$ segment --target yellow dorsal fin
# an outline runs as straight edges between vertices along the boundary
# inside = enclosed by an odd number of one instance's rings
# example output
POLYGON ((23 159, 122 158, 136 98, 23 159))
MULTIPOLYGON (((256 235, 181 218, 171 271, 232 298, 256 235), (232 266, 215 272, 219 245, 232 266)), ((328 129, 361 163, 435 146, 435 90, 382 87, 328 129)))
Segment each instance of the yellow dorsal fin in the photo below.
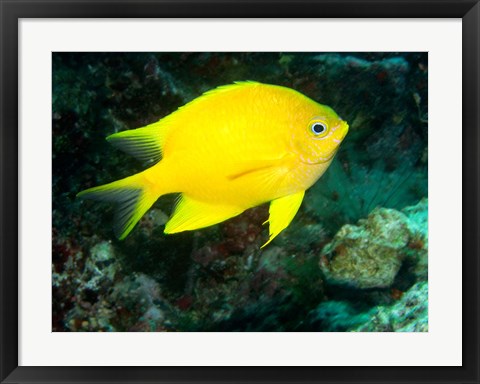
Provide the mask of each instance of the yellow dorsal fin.
POLYGON ((184 105, 180 107, 173 113, 166 118, 174 117, 175 113, 182 110, 190 107, 194 105, 199 104, 208 100, 213 96, 215 96, 237 90, 244 89, 255 86, 262 85, 261 83, 253 81, 237 81, 232 84, 225 85, 219 86, 213 89, 209 90, 205 92, 200 96, 196 98, 184 105))
POLYGON ((243 88, 261 85, 261 83, 254 81, 247 80, 245 81, 236 81, 232 84, 230 84, 219 86, 213 89, 206 92, 201 97, 206 96, 227 92, 234 90, 237 90, 243 88))
POLYGON ((118 132, 107 137, 107 140, 114 146, 143 161, 152 161, 155 163, 161 159, 165 142, 169 132, 169 127, 174 125, 178 112, 209 99, 212 96, 248 87, 259 85, 260 83, 252 81, 238 81, 233 84, 220 86, 208 91, 186 104, 180 107, 174 112, 155 123, 140 128, 118 132))
POLYGON ((268 244, 284 229, 290 224, 298 210, 304 197, 305 191, 301 191, 294 194, 273 200, 270 205, 269 212, 269 239, 261 248, 265 247, 268 244))
POLYGON ((176 206, 174 213, 166 225, 164 232, 168 234, 180 232, 188 230, 193 230, 210 226, 222 222, 243 212, 243 209, 236 207, 213 204, 198 201, 184 195, 183 194, 176 206))

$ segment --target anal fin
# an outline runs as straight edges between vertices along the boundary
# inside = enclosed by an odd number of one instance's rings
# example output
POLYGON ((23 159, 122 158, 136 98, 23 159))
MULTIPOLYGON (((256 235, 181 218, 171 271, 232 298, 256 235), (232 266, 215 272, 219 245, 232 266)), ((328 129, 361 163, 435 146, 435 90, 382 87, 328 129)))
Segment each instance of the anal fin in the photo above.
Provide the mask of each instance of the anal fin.
POLYGON ((270 203, 269 214, 269 239, 261 248, 265 247, 268 244, 284 229, 290 224, 298 210, 304 197, 305 191, 301 191, 294 194, 288 195, 274 200, 270 203))
POLYGON ((175 209, 174 213, 166 225, 164 232, 168 234, 176 233, 188 230, 193 230, 207 227, 222 222, 243 212, 243 209, 231 206, 220 205, 198 201, 184 195, 183 194, 175 209))

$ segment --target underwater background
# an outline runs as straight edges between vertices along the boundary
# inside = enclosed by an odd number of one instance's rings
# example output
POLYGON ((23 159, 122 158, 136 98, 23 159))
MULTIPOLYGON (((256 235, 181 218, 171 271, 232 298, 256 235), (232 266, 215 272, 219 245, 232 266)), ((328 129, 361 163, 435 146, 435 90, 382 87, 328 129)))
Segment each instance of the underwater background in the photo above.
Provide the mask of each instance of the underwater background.
POLYGON ((192 53, 53 53, 52 79, 53 174, 52 283, 52 331, 428 331, 428 113, 428 53, 192 53), (167 195, 158 200, 124 241, 116 240, 112 230, 115 205, 75 198, 79 191, 126 177, 145 169, 145 164, 111 146, 104 138, 113 133, 152 124, 211 88, 243 80, 251 80, 290 87, 334 109, 351 127, 331 166, 315 185, 307 191, 302 206, 289 227, 264 249, 259 248, 268 238, 268 227, 261 224, 268 218, 268 204, 253 208, 234 218, 208 228, 171 235, 162 234, 177 196, 167 195))

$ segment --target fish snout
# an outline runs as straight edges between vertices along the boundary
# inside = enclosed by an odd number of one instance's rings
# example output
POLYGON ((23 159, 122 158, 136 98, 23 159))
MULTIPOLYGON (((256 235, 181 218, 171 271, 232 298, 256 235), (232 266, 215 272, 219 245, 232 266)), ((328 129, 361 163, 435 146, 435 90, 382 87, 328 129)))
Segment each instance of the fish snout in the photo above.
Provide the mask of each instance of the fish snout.
POLYGON ((342 120, 334 127, 333 131, 334 139, 339 143, 344 139, 348 132, 349 128, 349 126, 347 122, 343 120, 342 120))

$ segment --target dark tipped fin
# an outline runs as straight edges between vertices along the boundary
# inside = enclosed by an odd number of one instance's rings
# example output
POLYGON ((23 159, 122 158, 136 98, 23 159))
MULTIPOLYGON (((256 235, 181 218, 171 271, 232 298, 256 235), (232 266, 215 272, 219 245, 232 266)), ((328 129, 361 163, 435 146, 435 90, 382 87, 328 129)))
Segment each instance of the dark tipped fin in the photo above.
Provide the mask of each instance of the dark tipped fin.
POLYGON ((157 123, 141 128, 119 132, 106 137, 108 141, 117 148, 131 155, 144 162, 150 161, 156 163, 162 158, 162 127, 157 123))
POLYGON ((91 199, 101 201, 108 201, 117 203, 118 208, 115 215, 114 233, 121 241, 127 236, 150 207, 151 207, 158 197, 141 188, 130 185, 126 185, 125 181, 129 178, 112 183, 93 188, 80 192, 77 196, 83 198, 91 199))

